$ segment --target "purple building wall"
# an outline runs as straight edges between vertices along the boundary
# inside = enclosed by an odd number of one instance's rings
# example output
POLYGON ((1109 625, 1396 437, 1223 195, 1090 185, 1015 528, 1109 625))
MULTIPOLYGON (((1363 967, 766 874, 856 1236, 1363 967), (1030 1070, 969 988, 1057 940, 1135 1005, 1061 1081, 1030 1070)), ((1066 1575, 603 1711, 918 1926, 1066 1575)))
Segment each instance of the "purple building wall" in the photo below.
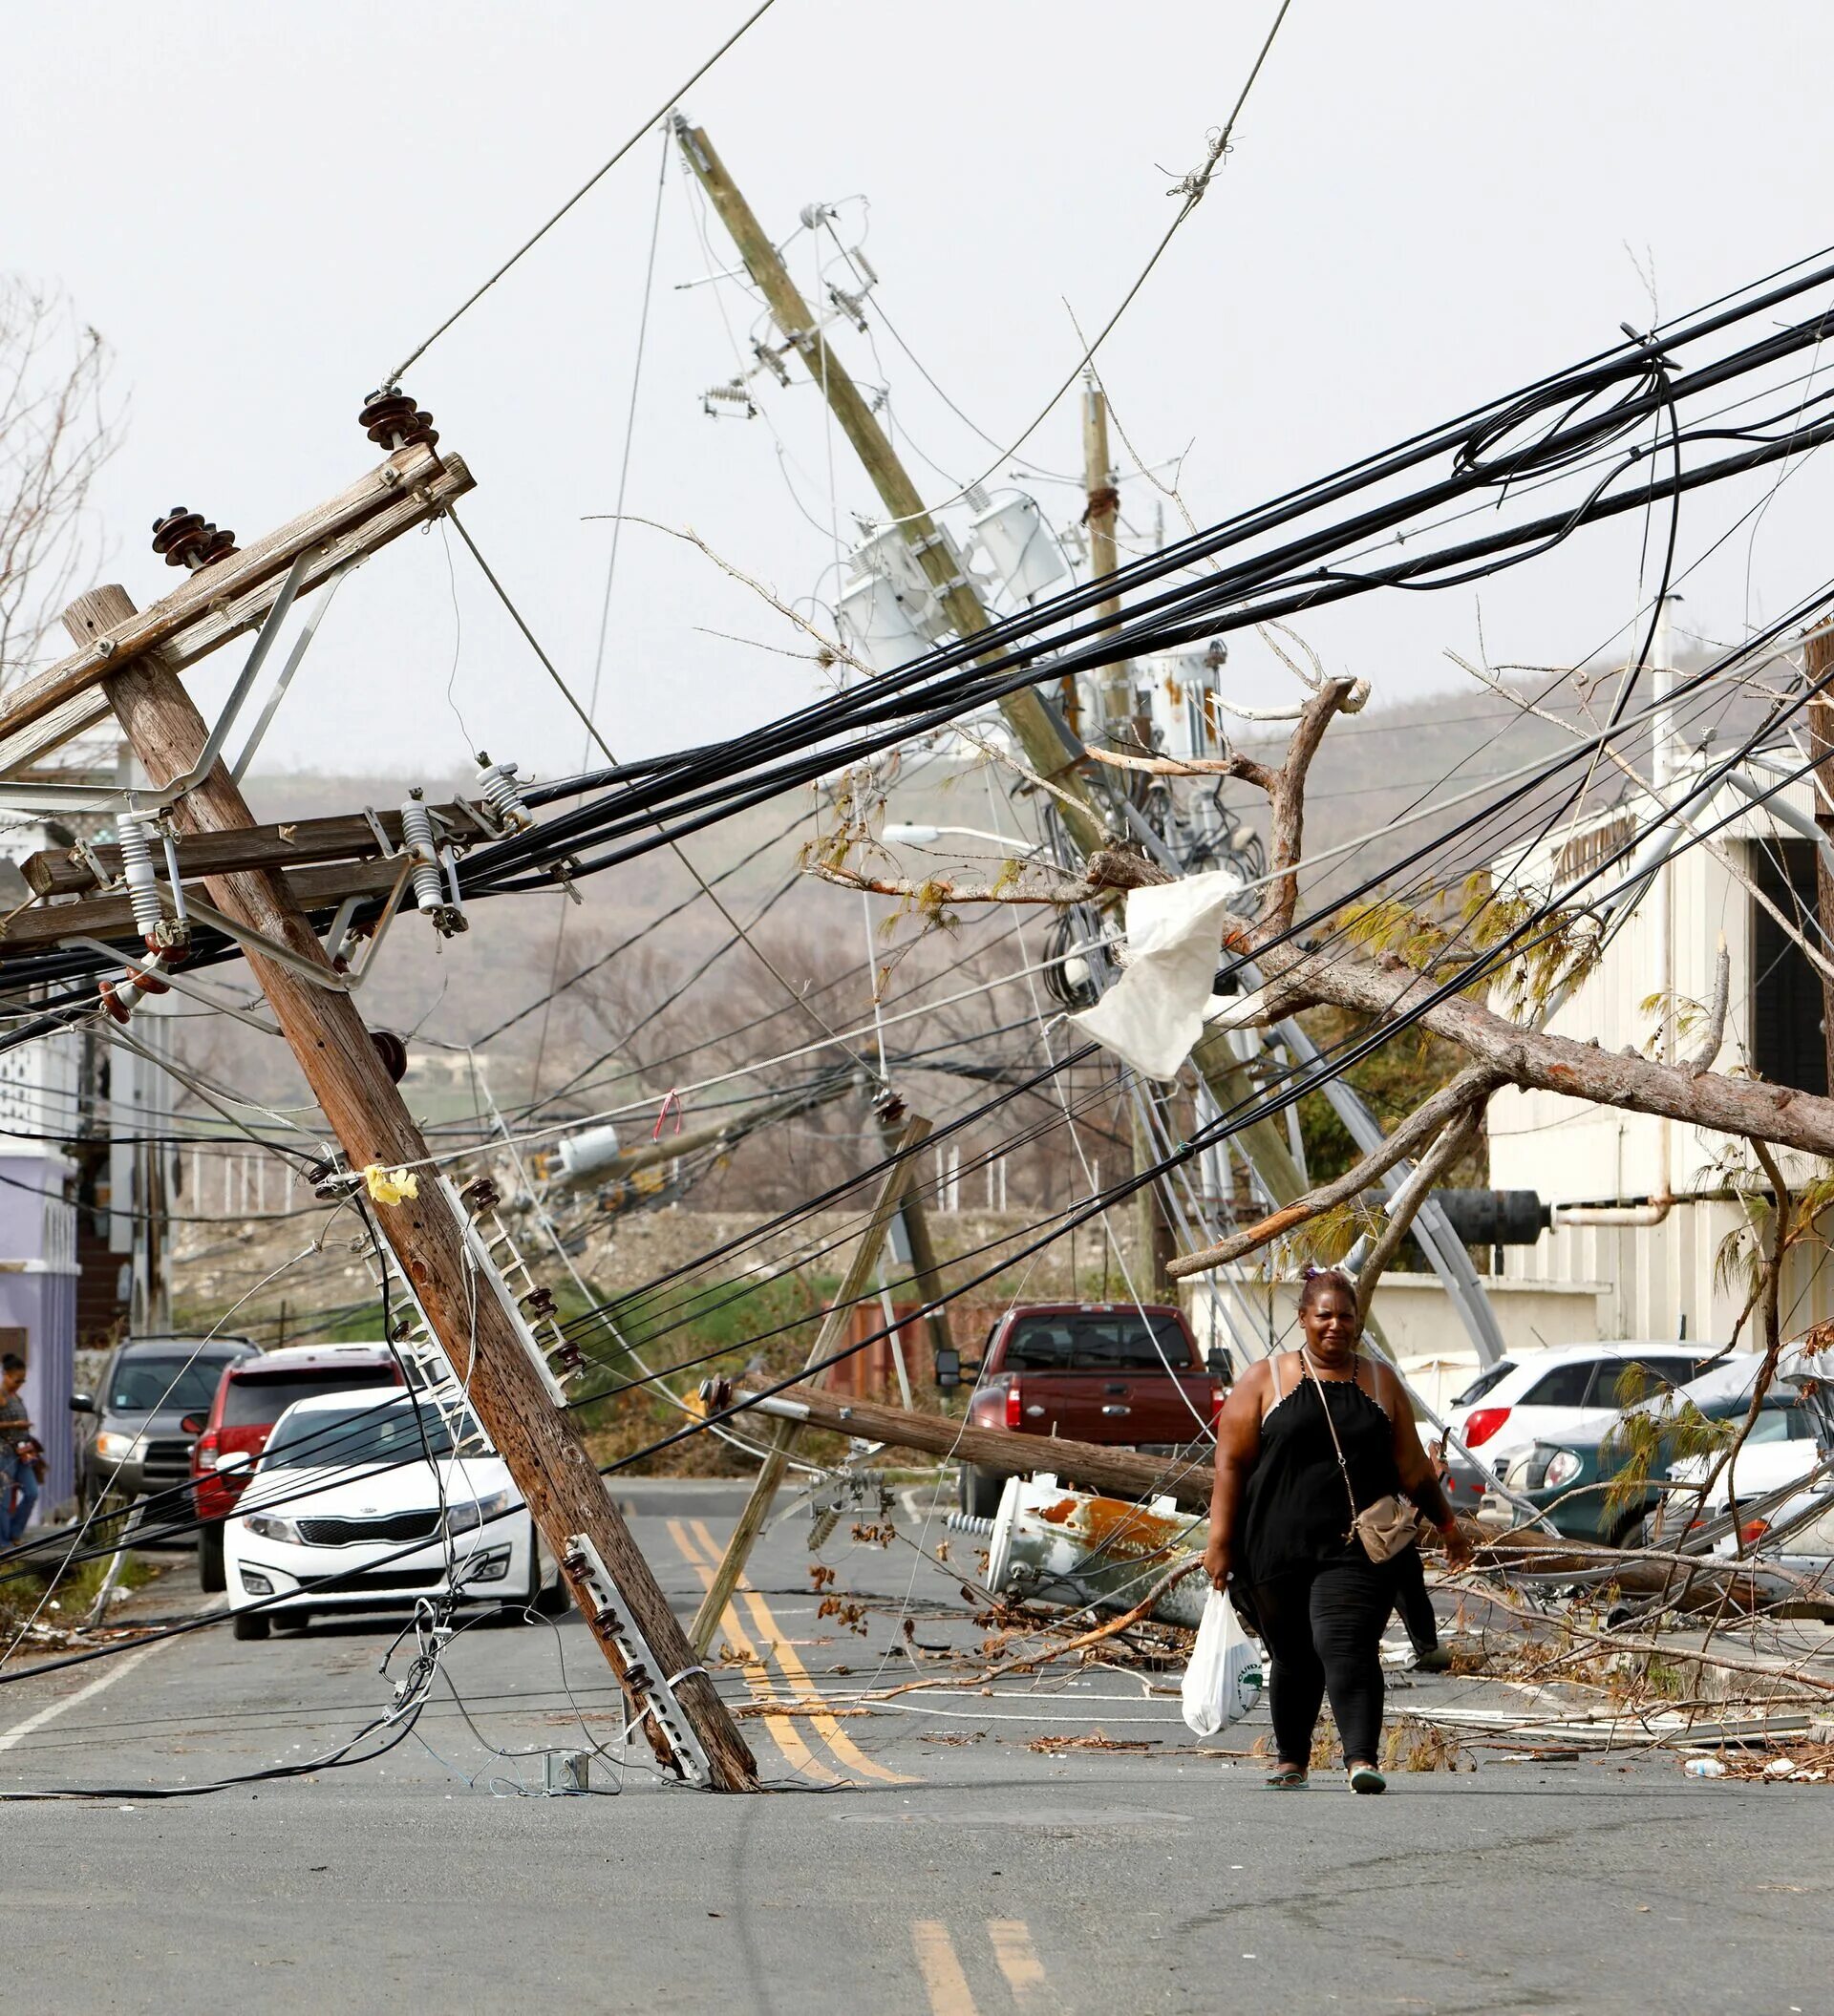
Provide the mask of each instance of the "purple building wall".
POLYGON ((0 1326, 7 1348, 22 1348, 28 1368, 24 1397, 36 1432, 46 1447, 48 1473, 40 1500, 40 1517, 75 1495, 75 1420, 69 1406, 74 1385, 76 1311, 75 1210, 63 1195, 69 1165, 57 1154, 0 1157, 0 1326))

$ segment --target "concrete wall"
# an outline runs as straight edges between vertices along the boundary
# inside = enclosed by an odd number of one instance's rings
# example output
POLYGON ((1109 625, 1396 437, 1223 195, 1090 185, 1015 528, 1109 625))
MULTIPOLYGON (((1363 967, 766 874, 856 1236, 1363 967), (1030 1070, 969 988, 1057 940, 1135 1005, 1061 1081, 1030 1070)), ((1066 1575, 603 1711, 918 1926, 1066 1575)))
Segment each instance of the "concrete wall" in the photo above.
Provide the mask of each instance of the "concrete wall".
MULTIPOLYGON (((1725 1241, 1747 1221, 1728 1184, 1751 1166, 1743 1147, 1716 1133, 1543 1093, 1503 1090, 1490 1103, 1488 1125, 1491 1180, 1500 1187, 1535 1189, 1545 1201, 1570 1204, 1637 1203, 1671 1188, 1677 1200, 1662 1224, 1638 1228, 1569 1227, 1545 1235, 1533 1248, 1505 1248, 1505 1276, 1520 1285, 1603 1284, 1599 1335, 1632 1340, 1686 1336, 1724 1343, 1750 1291, 1745 1275, 1718 1281, 1715 1264, 1725 1241)), ((1712 993, 1721 934, 1730 964, 1729 1009, 1718 1071, 1749 1069, 1752 895, 1730 865, 1697 845, 1670 863, 1674 911, 1674 987, 1677 1003, 1706 1003, 1712 993)), ((1632 1048, 1657 1054, 1663 988, 1657 898, 1652 891, 1610 943, 1596 969, 1548 1024, 1552 1032, 1618 1051, 1632 1048)), ((1782 1296, 1786 1335, 1834 1314, 1834 1284, 1815 1261, 1821 1241, 1794 1256, 1782 1296)), ((1750 849, 1787 831, 1728 790, 1693 817, 1700 827, 1717 827, 1742 865, 1750 849)), ((1823 1172, 1808 1156, 1780 1153, 1784 1180, 1797 1185, 1823 1172)), ((1813 811, 1805 783, 1780 793, 1803 813, 1813 811)), ((1697 1041, 1683 1029, 1676 1048, 1685 1055, 1697 1041)))

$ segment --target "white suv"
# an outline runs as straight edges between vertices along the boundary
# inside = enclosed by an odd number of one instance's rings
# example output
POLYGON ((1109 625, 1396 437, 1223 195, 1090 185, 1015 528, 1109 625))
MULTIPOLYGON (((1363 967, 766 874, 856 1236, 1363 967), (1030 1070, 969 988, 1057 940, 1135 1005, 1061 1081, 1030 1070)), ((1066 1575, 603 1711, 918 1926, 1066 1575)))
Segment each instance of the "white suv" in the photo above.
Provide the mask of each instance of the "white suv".
MULTIPOLYGON (((1456 1397, 1446 1414, 1447 1427, 1499 1474, 1512 1458, 1539 1441, 1558 1440, 1585 1415, 1617 1410, 1619 1384, 1628 1370, 1637 1374, 1623 1398, 1644 1397, 1654 1381, 1674 1387, 1688 1383, 1720 1353, 1706 1345, 1661 1341, 1591 1342, 1542 1349, 1499 1361, 1456 1397)), ((1475 1514, 1485 1486, 1481 1475, 1448 1447, 1446 1485, 1454 1509, 1475 1514)))

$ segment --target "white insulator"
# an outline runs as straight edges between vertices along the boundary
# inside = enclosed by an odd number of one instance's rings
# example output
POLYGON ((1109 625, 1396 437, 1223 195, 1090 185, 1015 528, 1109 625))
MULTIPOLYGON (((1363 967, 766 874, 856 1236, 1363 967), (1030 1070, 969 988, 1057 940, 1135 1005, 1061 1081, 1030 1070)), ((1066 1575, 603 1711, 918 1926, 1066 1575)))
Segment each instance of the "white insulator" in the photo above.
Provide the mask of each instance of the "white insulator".
POLYGON ((429 807, 422 800, 410 796, 400 807, 404 848, 412 855, 412 877, 417 906, 423 914, 436 917, 446 912, 448 904, 429 807))
POLYGON ((536 823, 533 814, 517 788, 517 765, 513 762, 489 762, 481 755, 477 783, 502 830, 507 833, 529 830, 536 823))
POLYGON ((121 855, 123 875, 135 925, 144 939, 153 939, 159 934, 164 919, 151 850, 152 816, 129 811, 120 813, 117 821, 117 838, 121 855))

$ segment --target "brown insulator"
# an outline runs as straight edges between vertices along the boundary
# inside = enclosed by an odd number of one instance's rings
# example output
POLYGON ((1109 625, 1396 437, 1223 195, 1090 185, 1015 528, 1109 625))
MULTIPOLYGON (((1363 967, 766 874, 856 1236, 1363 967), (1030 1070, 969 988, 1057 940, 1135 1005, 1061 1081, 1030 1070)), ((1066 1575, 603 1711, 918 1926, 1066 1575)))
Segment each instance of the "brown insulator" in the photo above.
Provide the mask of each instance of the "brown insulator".
POLYGON ((462 1201, 475 1216, 494 1207, 501 1199, 493 1181, 488 1177, 480 1177, 465 1187, 460 1194, 462 1201))
POLYGON ((415 443, 433 448, 439 439, 428 412, 416 410, 414 399, 393 388, 371 394, 358 417, 371 442, 391 452, 415 443))
POLYGON ((409 1062, 406 1044, 400 1035, 389 1029, 378 1029, 371 1031, 371 1040, 392 1082, 399 1084, 405 1075, 409 1062))
POLYGON ((201 515, 179 505, 153 525, 152 550, 163 556, 169 565, 183 565, 193 571, 225 558, 236 552, 234 532, 206 521, 201 515))

